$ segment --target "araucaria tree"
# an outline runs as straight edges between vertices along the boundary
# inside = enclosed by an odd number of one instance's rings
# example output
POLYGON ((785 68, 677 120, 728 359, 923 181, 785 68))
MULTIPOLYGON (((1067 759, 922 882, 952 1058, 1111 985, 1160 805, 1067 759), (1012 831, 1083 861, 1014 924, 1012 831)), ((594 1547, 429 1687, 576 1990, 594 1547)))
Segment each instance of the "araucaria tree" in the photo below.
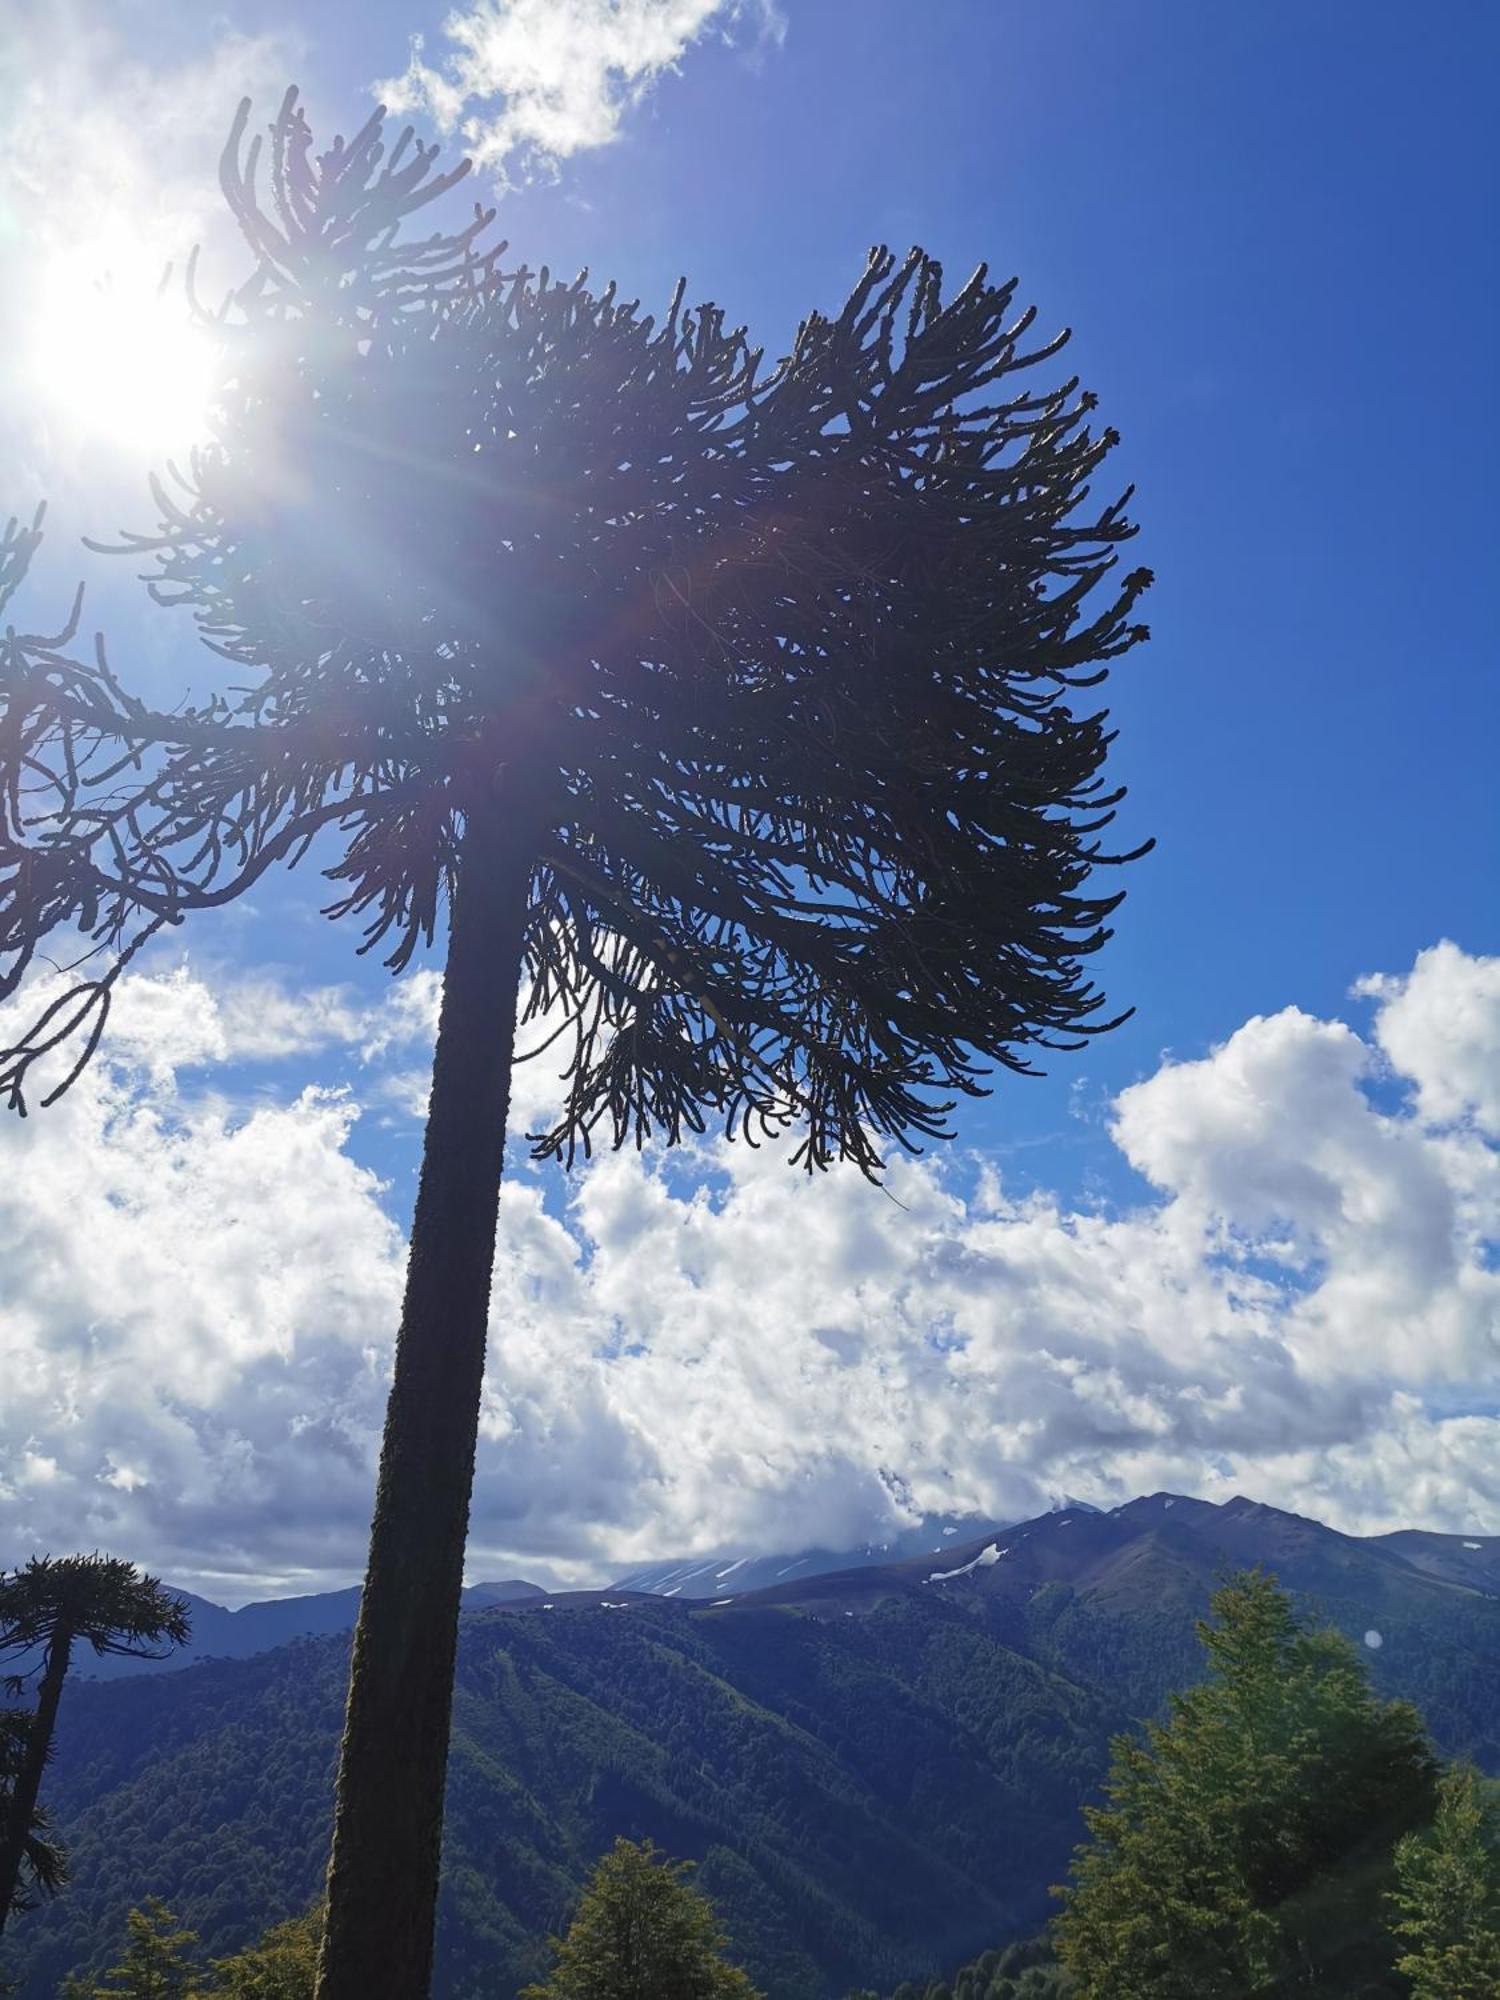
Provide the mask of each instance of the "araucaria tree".
POLYGON ((75 1647, 86 1644, 96 1654, 161 1659, 190 1635, 185 1603, 123 1560, 97 1555, 33 1559, 12 1574, 0 1575, 0 1660, 33 1662, 27 1673, 12 1678, 15 1690, 34 1674, 37 1681, 36 1706, 18 1755, 0 1830, 0 1931, 13 1908, 35 1830, 41 1781, 53 1738, 60 1699, 75 1647))
MULTIPOLYGON (((57 1894, 69 1878, 66 1852, 53 1834, 48 1815, 39 1804, 33 1808, 29 1826, 24 1835, 19 1876, 10 1901, 10 1912, 29 1909, 42 1899, 57 1894)), ((0 1709, 0 1829, 8 1824, 14 1785, 26 1762, 33 1718, 30 1712, 22 1709, 0 1709)))
POLYGON ((77 661, 64 641, 10 640, 0 701, 0 955, 12 991, 49 935, 74 927, 98 956, 0 1059, 9 1101, 54 1095, 97 1043, 117 973, 148 937, 315 850, 338 889, 329 914, 354 915, 399 972, 447 917, 446 969, 424 1151, 343 1742, 321 1988, 326 2000, 426 1990, 461 1573, 476 1434, 518 986, 566 1059, 565 1100, 541 1156, 720 1128, 753 1141, 790 1134, 807 1169, 845 1159, 873 1178, 886 1150, 944 1136, 954 1100, 1108 1025, 1085 968, 1118 898, 1093 886, 1114 799, 1100 774, 1111 732, 1083 690, 1145 633, 1131 618, 1146 572, 1109 580, 1130 528, 1123 501, 1090 497, 1113 436, 1090 428, 1091 399, 1070 382, 1027 390, 1062 342, 1025 346, 1033 315, 980 269, 949 298, 933 258, 875 251, 842 309, 808 317, 773 368, 712 305, 688 310, 680 287, 658 322, 616 292, 503 265, 483 212, 455 233, 402 238, 407 219, 455 183, 408 134, 385 158, 380 118, 319 156, 291 94, 270 131, 267 183, 241 109, 222 174, 256 268, 217 321, 227 361, 212 440, 131 548, 156 560, 155 595, 189 608, 231 667, 230 692, 166 715, 132 698, 103 656, 77 661))

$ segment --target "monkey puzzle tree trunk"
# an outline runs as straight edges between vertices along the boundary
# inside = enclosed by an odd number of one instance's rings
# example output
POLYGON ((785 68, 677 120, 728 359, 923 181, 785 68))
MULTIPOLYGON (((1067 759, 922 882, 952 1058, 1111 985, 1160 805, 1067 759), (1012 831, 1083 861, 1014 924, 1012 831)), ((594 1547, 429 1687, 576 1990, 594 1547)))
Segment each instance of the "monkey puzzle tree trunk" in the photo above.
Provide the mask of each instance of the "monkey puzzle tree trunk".
POLYGON ((478 1424, 531 848, 514 813, 490 793, 469 818, 460 855, 420 1180, 412 1228, 406 1289, 386 1419, 367 1573, 355 1638, 337 1788, 325 1935, 317 1987, 318 2000, 418 2000, 428 1992, 440 1855, 443 1800, 464 1552, 478 1424))
POLYGON ((70 1662, 73 1633, 71 1626, 60 1622, 48 1644, 44 1669, 38 1691, 38 1700, 0 1837, 0 1934, 4 1930, 13 1906, 39 1796, 41 1783, 54 1731, 60 1698, 70 1662))

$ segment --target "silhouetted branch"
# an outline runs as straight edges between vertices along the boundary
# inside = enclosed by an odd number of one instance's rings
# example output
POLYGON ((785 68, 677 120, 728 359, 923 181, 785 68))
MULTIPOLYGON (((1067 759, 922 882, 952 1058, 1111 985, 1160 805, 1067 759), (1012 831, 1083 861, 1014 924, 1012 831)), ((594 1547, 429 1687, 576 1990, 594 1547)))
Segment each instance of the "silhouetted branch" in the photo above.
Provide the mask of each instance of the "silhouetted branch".
MULTIPOLYGON (((935 259, 877 249, 837 315, 812 314, 772 368, 712 303, 689 309, 680 285, 659 322, 608 288, 500 266, 482 209, 464 227, 404 241, 402 226, 458 183, 409 132, 386 154, 381 117, 319 155, 291 92, 261 146, 242 106, 223 160, 224 189, 258 266, 216 321, 227 345, 216 437, 173 490, 157 484, 158 528, 121 544, 151 560, 153 594, 186 607, 244 684, 176 715, 147 710, 123 689, 103 655, 79 664, 57 643, 10 640, 0 711, 0 992, 13 991, 45 935, 71 923, 117 963, 64 999, 0 1065, 13 1104, 32 1064, 74 1034, 95 1047, 118 966, 159 926, 228 900, 332 825, 344 829, 331 914, 358 914, 398 970, 433 935, 471 805, 498 792, 535 863, 525 953, 534 1015, 559 1012, 573 1047, 566 1106, 537 1149, 569 1159, 603 1128, 613 1143, 701 1130, 708 1114, 753 1137, 801 1126, 800 1159, 818 1167, 843 1154, 874 1174, 884 1146, 937 1137, 956 1098, 1113 1025, 1084 970, 1120 898, 1091 888, 1093 872, 1127 859, 1100 844, 1120 795, 1100 781, 1111 730, 1076 700, 1145 630, 1132 619, 1147 571, 1113 581, 1128 501, 1089 498, 1115 434, 1090 430, 1091 395, 1018 386, 1060 349, 981 267, 947 300, 935 259)), ((13 527, 0 549, 0 573, 14 589, 35 537, 13 527)))

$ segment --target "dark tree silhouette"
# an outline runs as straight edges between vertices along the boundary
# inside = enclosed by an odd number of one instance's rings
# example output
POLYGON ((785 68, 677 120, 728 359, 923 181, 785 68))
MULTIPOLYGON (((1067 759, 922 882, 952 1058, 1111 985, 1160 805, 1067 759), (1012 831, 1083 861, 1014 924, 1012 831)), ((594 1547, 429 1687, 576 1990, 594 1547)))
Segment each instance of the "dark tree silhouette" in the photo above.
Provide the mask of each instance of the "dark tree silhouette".
MULTIPOLYGON (((20 1912, 34 1907, 41 1899, 57 1895, 69 1878, 66 1852, 53 1834, 46 1811, 38 1805, 33 1810, 23 1843, 21 1870, 9 1908, 20 1912)), ((32 1714, 24 1709, 0 1710, 0 1829, 7 1823, 15 1783, 23 1765, 31 1738, 32 1714)))
POLYGON ((127 1562, 97 1555, 31 1559, 25 1566, 0 1578, 0 1658, 14 1663, 36 1655, 35 1665, 9 1683, 16 1692, 33 1673, 37 1678, 37 1702, 17 1764, 0 1832, 0 1931, 13 1907, 35 1821, 41 1780, 52 1742, 61 1694, 75 1645, 85 1642, 96 1653, 161 1659, 190 1635, 185 1603, 127 1562))
POLYGON ((949 299, 933 258, 876 251, 840 312, 808 316, 777 366, 680 287, 659 323, 615 291, 502 265, 482 210, 458 230, 403 240, 402 225, 456 182, 408 132, 385 158, 381 117, 319 156, 291 93, 263 151, 239 112, 222 181, 257 266, 216 319, 227 359, 213 442, 159 500, 160 529, 125 543, 154 562, 153 594, 186 607, 236 671, 232 691, 165 715, 130 697, 102 653, 79 662, 61 640, 11 639, 0 706, 0 965, 13 991, 45 937, 73 926, 97 956, 0 1058, 0 1084, 14 1105, 64 1089, 97 1044, 118 972, 146 938, 317 849, 338 899, 399 972, 450 911, 441 1021, 340 1771, 322 1984, 325 2000, 426 1990, 453 1665, 518 993, 568 1058, 561 1116, 534 1144, 543 1158, 720 1126, 753 1142, 791 1132, 807 1169, 844 1159, 875 1178, 886 1150, 944 1136, 955 1099, 1109 1025, 1084 968, 1119 897, 1090 889, 1117 794, 1103 788, 1107 719, 1075 698, 1145 632, 1130 620, 1147 572, 1104 584, 1131 529, 1120 501, 1088 497, 1114 434, 1092 432, 1076 382, 1027 393, 1014 379, 1063 344, 1024 345, 1034 315, 980 269, 949 299))

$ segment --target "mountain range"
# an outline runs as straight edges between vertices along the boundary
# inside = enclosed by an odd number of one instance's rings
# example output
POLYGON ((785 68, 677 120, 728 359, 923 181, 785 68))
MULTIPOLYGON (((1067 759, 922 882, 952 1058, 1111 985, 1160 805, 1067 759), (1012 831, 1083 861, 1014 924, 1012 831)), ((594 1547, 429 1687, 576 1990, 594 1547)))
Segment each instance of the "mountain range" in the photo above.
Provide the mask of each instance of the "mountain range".
MULTIPOLYGON (((795 1577, 801 1580, 833 1571, 880 1566, 925 1553, 940 1554, 951 1540, 1001 1531, 1002 1524, 977 1516, 933 1515, 879 1543, 846 1550, 813 1547, 793 1553, 749 1553, 669 1558, 636 1566, 605 1586, 603 1595, 646 1594, 694 1599, 731 1598, 795 1577)), ((233 1610, 169 1583, 188 1608, 191 1624, 190 1642, 160 1658, 82 1654, 73 1670, 86 1679, 113 1679, 178 1669, 205 1659, 250 1657, 299 1638, 353 1631, 361 1595, 358 1585, 337 1591, 255 1601, 233 1610)), ((521 1578, 468 1585, 462 1597, 465 1611, 549 1596, 546 1587, 521 1578)))
MULTIPOLYGON (((788 1577, 725 1601, 622 1589, 532 1595, 469 1611, 459 1645, 436 1991, 441 2000, 506 2000, 543 1966, 545 1934, 562 1926, 594 1857, 620 1831, 694 1859, 738 1951, 773 2000, 832 2000, 855 1984, 887 1990, 1037 1927, 1082 1829, 1079 1810, 1103 1778, 1110 1734, 1155 1711, 1199 1670, 1194 1628, 1218 1575, 1254 1563, 1274 1570, 1309 1612, 1361 1644, 1378 1687, 1418 1701, 1442 1750, 1500 1770, 1500 1539, 1408 1532, 1363 1539, 1243 1498, 1222 1506, 1160 1493, 1104 1514, 1073 1507, 889 1561, 788 1577)), ((64 1970, 106 1962, 130 1903, 157 1892, 220 1953, 312 1900, 322 1875, 348 1640, 336 1631, 255 1655, 67 1690, 47 1796, 74 1857, 75 1882, 57 1904, 16 1926, 14 1966, 28 2000, 50 1995, 64 1970)))
POLYGON ((888 1565, 906 1558, 942 1552, 949 1541, 967 1541, 1002 1528, 999 1522, 973 1515, 929 1515, 885 1541, 848 1549, 810 1547, 790 1554, 729 1553, 709 1557, 675 1558, 639 1565, 613 1580, 608 1589, 614 1595, 630 1592, 694 1599, 725 1599, 776 1586, 794 1577, 800 1580, 835 1571, 888 1565))
MULTIPOLYGON (((205 1659, 245 1659, 303 1638, 351 1632, 356 1621, 361 1593, 358 1585, 339 1591, 252 1602, 234 1611, 192 1593, 169 1586, 187 1605, 192 1633, 187 1644, 161 1657, 97 1656, 81 1650, 74 1670, 84 1679, 113 1680, 151 1673, 174 1672, 205 1659)), ((539 1599, 547 1595, 540 1585, 517 1579, 477 1584, 464 1589, 464 1609, 471 1611, 505 1603, 539 1599)), ((26 1671, 34 1662, 23 1659, 17 1670, 26 1671)))

